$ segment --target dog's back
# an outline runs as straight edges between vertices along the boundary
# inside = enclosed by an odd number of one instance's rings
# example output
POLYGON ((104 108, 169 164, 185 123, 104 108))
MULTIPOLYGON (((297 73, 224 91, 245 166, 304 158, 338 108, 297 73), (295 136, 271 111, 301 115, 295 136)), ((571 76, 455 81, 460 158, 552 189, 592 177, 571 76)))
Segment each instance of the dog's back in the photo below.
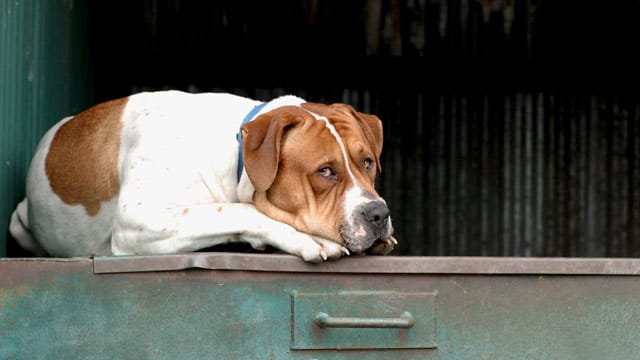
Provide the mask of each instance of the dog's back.
MULTIPOLYGON (((112 236, 119 197, 124 180, 138 188, 129 190, 140 193, 149 188, 167 184, 167 177, 179 172, 174 169, 166 174, 151 171, 147 167, 179 166, 181 170, 196 168, 193 163, 207 160, 207 154, 198 154, 201 144, 210 139, 207 150, 217 151, 216 146, 226 146, 230 154, 237 154, 235 135, 240 124, 235 113, 245 114, 257 101, 228 94, 190 94, 173 91, 161 92, 141 93, 99 104, 71 117, 64 118, 48 130, 39 143, 29 168, 26 185, 27 198, 21 202, 12 215, 9 232, 23 248, 38 255, 67 256, 85 256, 89 254, 110 254, 112 236), (231 118, 224 124, 224 118, 211 116, 212 110, 226 105, 231 118), (141 170, 131 170, 137 164, 145 164, 145 177, 140 177, 141 170), (224 145, 215 139, 222 138, 224 132, 224 145)), ((187 201, 181 189, 165 188, 155 190, 157 195, 168 197, 175 196, 187 201)), ((200 191, 196 196, 210 196, 200 191)), ((182 170, 181 179, 188 176, 182 170)))

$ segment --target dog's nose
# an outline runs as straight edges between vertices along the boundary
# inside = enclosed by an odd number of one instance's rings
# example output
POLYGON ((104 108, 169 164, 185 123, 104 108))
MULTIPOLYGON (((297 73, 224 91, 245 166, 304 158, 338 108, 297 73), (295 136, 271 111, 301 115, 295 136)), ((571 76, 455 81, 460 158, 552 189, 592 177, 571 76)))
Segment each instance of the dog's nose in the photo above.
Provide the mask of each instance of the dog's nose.
POLYGON ((365 205, 363 212, 364 218, 369 222, 379 226, 383 225, 384 221, 386 221, 390 214, 389 210, 385 203, 381 201, 372 201, 365 205))

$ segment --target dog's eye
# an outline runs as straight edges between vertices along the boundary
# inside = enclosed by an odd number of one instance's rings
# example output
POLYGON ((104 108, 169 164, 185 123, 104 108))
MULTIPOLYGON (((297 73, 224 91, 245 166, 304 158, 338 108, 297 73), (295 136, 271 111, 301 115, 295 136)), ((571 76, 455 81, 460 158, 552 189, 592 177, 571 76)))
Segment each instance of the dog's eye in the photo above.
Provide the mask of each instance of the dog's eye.
POLYGON ((362 165, 366 170, 370 170, 373 167, 374 163, 374 161, 370 158, 366 158, 362 161, 362 165))
POLYGON ((320 176, 326 179, 330 179, 334 180, 337 179, 337 174, 334 169, 333 169, 329 167, 322 167, 324 168, 320 168, 317 172, 320 176))

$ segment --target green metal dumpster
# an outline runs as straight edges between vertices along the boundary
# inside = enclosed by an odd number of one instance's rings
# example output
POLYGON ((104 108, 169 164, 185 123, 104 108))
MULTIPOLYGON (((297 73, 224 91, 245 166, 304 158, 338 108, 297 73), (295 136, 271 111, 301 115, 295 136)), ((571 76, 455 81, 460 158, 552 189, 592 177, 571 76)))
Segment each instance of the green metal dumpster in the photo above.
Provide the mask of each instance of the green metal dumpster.
MULTIPOLYGON (((6 258, 6 231, 1 230, 0 241, 0 359, 412 359, 640 359, 640 259, 436 257, 351 257, 312 266, 292 256, 272 254, 198 253, 160 256, 75 258, 6 258)), ((87 107, 92 101, 90 55, 87 44, 87 1, 42 1, 0 0, 0 221, 0 229, 6 229, 9 216, 24 193, 24 176, 35 145, 47 128, 57 120, 87 107)))
POLYGON ((429 257, 354 257, 316 265, 305 263, 290 255, 268 254, 202 253, 161 256, 57 259, 0 259, 0 355, 5 359, 391 359, 640 359, 640 259, 429 257))

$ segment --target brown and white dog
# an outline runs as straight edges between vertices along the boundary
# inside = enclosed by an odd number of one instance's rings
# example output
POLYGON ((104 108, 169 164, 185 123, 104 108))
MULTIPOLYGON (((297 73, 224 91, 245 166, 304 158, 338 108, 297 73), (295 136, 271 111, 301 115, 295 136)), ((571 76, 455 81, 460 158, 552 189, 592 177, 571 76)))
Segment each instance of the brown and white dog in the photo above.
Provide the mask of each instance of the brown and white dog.
POLYGON ((374 180, 379 170, 383 139, 382 124, 378 117, 358 112, 348 105, 311 103, 294 96, 282 96, 266 103, 230 94, 218 93, 193 94, 175 91, 141 93, 99 104, 75 116, 63 119, 44 135, 32 160, 27 178, 26 197, 13 212, 10 231, 22 246, 36 254, 66 257, 98 255, 163 254, 193 251, 228 242, 246 242, 258 250, 268 245, 311 262, 319 262, 354 253, 386 254, 396 246, 388 206, 374 189, 374 180))

